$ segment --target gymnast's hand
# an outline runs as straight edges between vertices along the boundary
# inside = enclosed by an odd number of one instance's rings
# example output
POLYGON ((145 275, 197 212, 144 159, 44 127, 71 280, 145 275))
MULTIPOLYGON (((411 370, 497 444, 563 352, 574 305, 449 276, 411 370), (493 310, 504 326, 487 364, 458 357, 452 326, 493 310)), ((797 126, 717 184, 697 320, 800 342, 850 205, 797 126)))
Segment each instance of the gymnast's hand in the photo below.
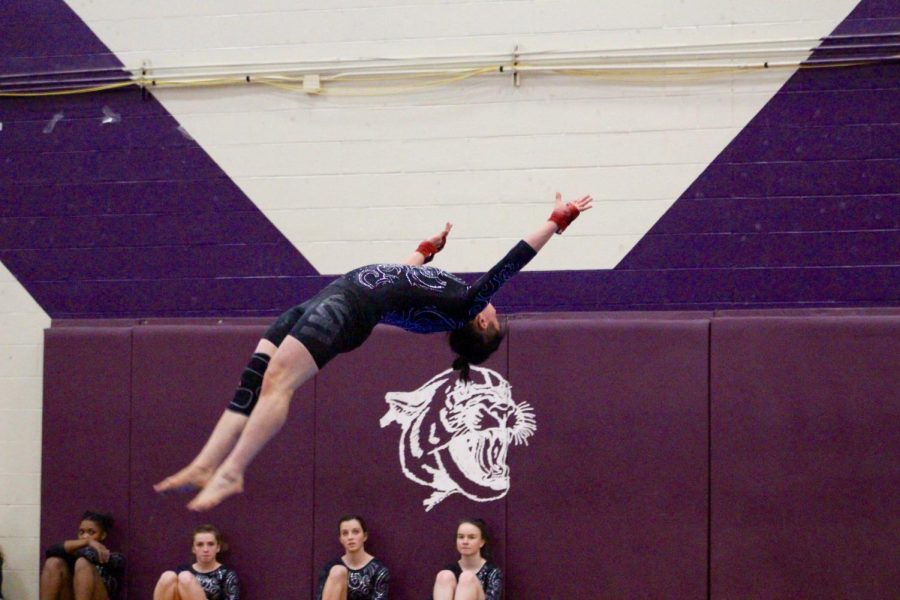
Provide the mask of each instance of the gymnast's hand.
POLYGON ((443 249, 446 243, 447 237, 452 228, 453 224, 447 221, 442 231, 424 240, 435 246, 435 247, 438 252, 443 249))
POLYGON ((557 228, 556 233, 560 234, 577 218, 580 213, 592 208, 592 197, 588 195, 568 203, 564 203, 561 194, 556 192, 554 209, 548 220, 556 224, 557 228))
POLYGON ((442 231, 422 241, 414 253, 405 262, 412 265, 421 265, 430 262, 436 254, 442 250, 446 243, 447 236, 452 228, 452 223, 447 222, 442 231))
MULTIPOLYGON (((593 197, 589 195, 587 195, 579 199, 570 202, 579 212, 583 212, 592 208, 593 197)), ((561 193, 556 192, 555 206, 561 206, 563 205, 561 193)))
POLYGON ((535 230, 527 235, 523 239, 531 248, 537 252, 556 234, 562 233, 578 216, 582 212, 591 209, 593 200, 589 194, 571 202, 564 203, 561 194, 557 192, 555 196, 554 209, 549 218, 545 221, 535 230))
POLYGON ((98 541, 94 540, 90 540, 87 545, 97 551, 98 559, 99 564, 104 564, 108 562, 110 554, 110 552, 107 547, 98 541))

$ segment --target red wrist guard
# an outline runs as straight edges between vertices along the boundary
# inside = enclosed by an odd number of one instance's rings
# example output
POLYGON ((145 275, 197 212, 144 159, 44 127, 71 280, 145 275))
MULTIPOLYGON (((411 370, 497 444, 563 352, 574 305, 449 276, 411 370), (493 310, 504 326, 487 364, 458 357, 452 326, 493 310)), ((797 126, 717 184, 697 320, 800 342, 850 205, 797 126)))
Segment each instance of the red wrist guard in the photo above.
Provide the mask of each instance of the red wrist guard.
POLYGON ((562 234, 569 225, 569 224, 577 218, 581 211, 571 203, 567 203, 563 206, 555 209, 547 220, 554 222, 557 226, 557 234, 562 234))
POLYGON ((434 256, 440 249, 431 242, 426 240, 421 242, 418 247, 416 251, 421 254, 425 257, 424 263, 426 264, 432 260, 434 256))

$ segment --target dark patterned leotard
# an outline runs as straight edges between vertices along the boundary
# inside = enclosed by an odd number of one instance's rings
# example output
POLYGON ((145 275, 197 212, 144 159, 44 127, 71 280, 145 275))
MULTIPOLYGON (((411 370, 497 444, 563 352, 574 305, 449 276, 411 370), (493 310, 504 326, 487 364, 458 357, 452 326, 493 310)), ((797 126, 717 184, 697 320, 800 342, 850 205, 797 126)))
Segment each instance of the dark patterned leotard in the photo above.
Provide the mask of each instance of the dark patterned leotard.
POLYGON ((321 600, 327 578, 333 566, 342 565, 348 569, 348 591, 347 600, 388 600, 389 569, 377 559, 373 559, 360 569, 352 569, 345 564, 340 557, 326 564, 320 572, 318 590, 316 600, 321 600))
POLYGON ((312 298, 286 312, 269 328, 264 337, 278 346, 288 334, 301 341, 312 355, 320 369, 337 354, 350 351, 363 343, 378 323, 393 325, 415 333, 445 332, 460 328, 482 311, 502 285, 530 261, 537 252, 521 240, 505 257, 471 286, 453 274, 434 267, 393 264, 372 264, 353 270, 331 283, 312 298))
POLYGON ((196 571, 191 564, 180 565, 176 570, 177 573, 188 571, 194 575, 206 596, 207 600, 239 600, 240 596, 239 581, 236 572, 222 565, 215 570, 205 573, 196 571))

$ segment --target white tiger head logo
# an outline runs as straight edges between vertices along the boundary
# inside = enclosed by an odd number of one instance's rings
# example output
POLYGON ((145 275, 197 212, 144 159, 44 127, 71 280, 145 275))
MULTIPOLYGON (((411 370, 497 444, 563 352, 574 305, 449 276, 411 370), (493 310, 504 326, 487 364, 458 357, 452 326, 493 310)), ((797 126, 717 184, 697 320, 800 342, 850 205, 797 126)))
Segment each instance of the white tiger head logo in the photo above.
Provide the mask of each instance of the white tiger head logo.
POLYGON ((472 366, 468 383, 459 380, 451 369, 437 375, 413 392, 388 392, 384 398, 390 407, 380 421, 381 428, 395 422, 402 428, 399 449, 401 468, 408 479, 434 489, 433 493, 423 503, 427 512, 451 494, 459 493, 475 501, 485 502, 505 497, 511 485, 507 457, 510 445, 526 444, 537 428, 533 410, 528 403, 513 402, 510 384, 495 371, 472 366))

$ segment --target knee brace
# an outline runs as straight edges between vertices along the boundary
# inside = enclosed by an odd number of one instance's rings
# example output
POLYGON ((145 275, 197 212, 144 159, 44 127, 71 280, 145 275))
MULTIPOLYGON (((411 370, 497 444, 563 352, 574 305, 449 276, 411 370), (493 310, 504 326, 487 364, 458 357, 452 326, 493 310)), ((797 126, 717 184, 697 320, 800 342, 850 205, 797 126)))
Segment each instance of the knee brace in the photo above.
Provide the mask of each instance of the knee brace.
POLYGON ((261 353, 254 353, 248 365, 244 370, 233 400, 228 404, 228 409, 249 416, 258 400, 264 375, 270 359, 268 355, 261 353))

